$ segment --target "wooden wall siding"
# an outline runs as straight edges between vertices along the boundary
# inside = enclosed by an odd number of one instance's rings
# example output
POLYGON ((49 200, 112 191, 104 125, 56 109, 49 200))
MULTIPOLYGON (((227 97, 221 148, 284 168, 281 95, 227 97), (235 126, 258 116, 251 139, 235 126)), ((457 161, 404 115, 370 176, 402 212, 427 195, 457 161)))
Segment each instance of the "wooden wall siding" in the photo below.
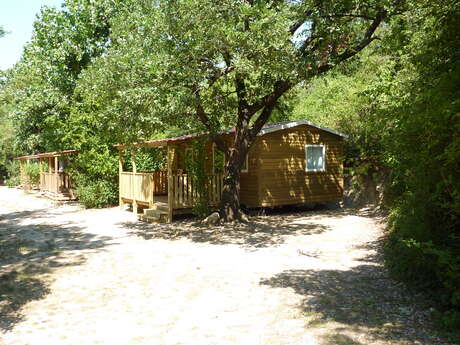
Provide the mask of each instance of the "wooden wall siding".
POLYGON ((259 206, 272 206, 311 202, 317 202, 339 200, 343 194, 343 169, 341 159, 343 152, 343 145, 342 138, 307 125, 272 133, 259 138, 256 144, 259 152, 258 160, 259 188, 259 206), (305 172, 305 148, 306 144, 326 144, 326 172, 305 172))
POLYGON ((259 168, 259 147, 257 141, 251 148, 248 154, 248 172, 242 172, 240 178, 240 203, 248 207, 259 207, 259 190, 258 186, 259 182, 259 176, 258 172, 259 168))

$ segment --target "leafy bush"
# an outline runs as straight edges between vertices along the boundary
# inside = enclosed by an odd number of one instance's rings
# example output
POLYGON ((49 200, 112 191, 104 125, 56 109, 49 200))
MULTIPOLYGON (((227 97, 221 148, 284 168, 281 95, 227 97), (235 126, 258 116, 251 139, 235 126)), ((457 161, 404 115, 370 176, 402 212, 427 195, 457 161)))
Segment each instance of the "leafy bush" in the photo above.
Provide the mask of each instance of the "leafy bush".
POLYGON ((209 196, 210 180, 209 171, 207 171, 207 167, 211 166, 210 158, 206 154, 205 145, 207 138, 193 140, 192 148, 185 157, 187 172, 198 192, 198 197, 193 206, 192 212, 199 217, 204 217, 210 214, 209 203, 209 196))
POLYGON ((6 186, 11 187, 15 187, 19 185, 20 185, 20 180, 19 176, 15 176, 8 178, 5 182, 6 186))
MULTIPOLYGON (((136 167, 138 172, 144 172, 161 171, 166 170, 166 150, 162 149, 152 148, 141 148, 136 148, 136 167)), ((128 149, 123 152, 124 159, 124 163, 123 167, 124 171, 132 171, 132 154, 128 149)))
POLYGON ((387 163, 392 168, 391 185, 389 192, 391 212, 390 232, 386 250, 386 260, 393 274, 400 279, 431 294, 443 313, 439 318, 439 323, 450 329, 460 329, 460 236, 460 147, 460 61, 457 54, 460 49, 460 34, 457 29, 460 18, 460 3, 448 0, 438 7, 424 0, 424 6, 414 5, 410 20, 410 36, 403 51, 408 51, 399 59, 403 64, 390 79, 386 80, 387 89, 384 93, 390 103, 383 115, 393 120, 394 126, 391 137, 386 138, 387 163))
POLYGON ((74 181, 76 194, 82 204, 87 208, 100 208, 114 205, 118 203, 118 157, 111 146, 106 145, 99 145, 80 153, 69 162, 69 169, 74 181))
POLYGON ((25 165, 24 169, 24 173, 27 178, 28 184, 31 185, 38 185, 40 182, 40 166, 39 164, 34 162, 30 162, 29 164, 25 165))
POLYGON ((110 181, 102 180, 92 180, 81 176, 77 181, 76 193, 78 197, 80 202, 87 208, 100 208, 115 205, 118 201, 118 184, 110 181))
POLYGON ((19 179, 20 171, 20 165, 18 160, 11 160, 6 163, 6 168, 7 178, 6 180, 15 178, 15 180, 19 181, 17 185, 21 184, 20 183, 20 177, 19 179))

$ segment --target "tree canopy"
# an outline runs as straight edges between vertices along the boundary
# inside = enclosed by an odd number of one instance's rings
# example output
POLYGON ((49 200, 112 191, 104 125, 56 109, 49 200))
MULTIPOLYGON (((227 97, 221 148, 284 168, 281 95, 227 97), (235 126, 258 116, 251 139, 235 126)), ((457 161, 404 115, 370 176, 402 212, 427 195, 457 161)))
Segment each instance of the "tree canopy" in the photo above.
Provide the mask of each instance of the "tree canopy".
POLYGON ((0 150, 10 150, 13 141, 18 152, 28 153, 73 148, 81 151, 74 168, 80 188, 88 188, 86 195, 102 194, 103 201, 90 204, 99 206, 116 202, 117 183, 116 152, 112 145, 196 131, 207 131, 226 158, 221 214, 227 221, 239 217, 239 179, 241 166, 257 134, 265 123, 279 119, 306 119, 350 134, 345 162, 352 174, 385 175, 386 206, 390 212, 392 232, 388 240, 389 266, 400 276, 444 293, 446 306, 458 309, 460 272, 458 228, 460 224, 460 139, 459 2, 454 0, 439 2, 407 0, 343 0, 337 1, 225 0, 218 2, 207 0, 95 0, 66 0, 62 9, 44 7, 35 22, 33 36, 17 65, 7 75, 1 90, 0 116, 10 135, 0 138, 0 150), (230 126, 237 130, 231 146, 224 143, 215 133, 230 126))
POLYGON ((80 95, 85 103, 97 108, 110 128, 116 129, 118 124, 123 123, 125 141, 148 135, 152 127, 179 126, 188 117, 193 127, 208 131, 219 149, 226 153, 227 161, 221 212, 224 218, 232 219, 238 216, 239 204, 239 176, 242 163, 258 132, 284 100, 294 86, 326 72, 358 53, 375 39, 375 32, 381 23, 398 8, 392 3, 367 1, 364 5, 359 1, 330 2, 320 4, 310 1, 295 2, 285 1, 243 1, 229 0, 221 2, 187 0, 168 2, 136 1, 128 3, 114 23, 110 49, 83 74, 80 95), (235 140, 229 148, 216 133, 227 126, 236 128, 235 140))

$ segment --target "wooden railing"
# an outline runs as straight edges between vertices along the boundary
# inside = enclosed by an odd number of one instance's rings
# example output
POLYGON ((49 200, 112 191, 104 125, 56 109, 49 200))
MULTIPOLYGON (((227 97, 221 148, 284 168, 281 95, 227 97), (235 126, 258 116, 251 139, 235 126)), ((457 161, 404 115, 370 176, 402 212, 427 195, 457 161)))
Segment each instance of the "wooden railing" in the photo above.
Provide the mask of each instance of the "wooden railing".
POLYGON ((157 172, 142 172, 138 173, 128 172, 122 172, 120 175, 120 197, 131 200, 135 200, 139 202, 149 203, 153 202, 154 195, 158 195, 167 194, 167 171, 159 171, 157 172))
POLYGON ((154 195, 164 195, 168 193, 168 182, 167 171, 158 171, 153 173, 153 183, 154 181, 153 190, 154 195))
POLYGON ((153 173, 142 173, 122 172, 120 176, 120 196, 123 198, 134 200, 141 202, 150 203, 153 201, 153 188, 154 182, 153 173))
MULTIPOLYGON (((150 204, 155 201, 155 195, 161 195, 168 194, 168 179, 167 172, 163 171, 158 172, 142 173, 124 172, 120 173, 120 197, 124 199, 150 204)), ((194 206, 199 197, 199 192, 193 180, 186 174, 175 174, 170 177, 171 186, 169 198, 174 209, 190 208, 194 206)), ((223 174, 210 175, 208 181, 208 199, 211 207, 217 205, 220 201, 223 183, 223 174)))
POLYGON ((70 176, 66 173, 62 172, 55 173, 41 172, 40 175, 40 190, 57 194, 60 193, 64 193, 68 192, 71 188, 71 180, 70 176))
MULTIPOLYGON (((172 205, 174 209, 183 208, 189 208, 193 207, 200 196, 198 190, 191 177, 186 174, 178 174, 176 175, 172 175, 171 182, 172 180, 172 195, 168 196, 172 199, 172 205)), ((223 184, 223 174, 215 174, 210 176, 209 175, 208 184, 208 198, 210 206, 216 206, 220 201, 223 184)))

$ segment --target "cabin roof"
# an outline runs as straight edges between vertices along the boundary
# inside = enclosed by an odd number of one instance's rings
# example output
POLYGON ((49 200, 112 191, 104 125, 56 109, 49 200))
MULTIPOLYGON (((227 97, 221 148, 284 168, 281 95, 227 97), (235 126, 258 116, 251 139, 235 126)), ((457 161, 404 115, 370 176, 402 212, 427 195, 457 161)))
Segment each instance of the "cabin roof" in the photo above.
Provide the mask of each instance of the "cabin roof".
POLYGON ((295 121, 282 122, 270 124, 265 125, 259 133, 259 136, 267 134, 273 132, 277 131, 291 128, 296 127, 302 125, 306 125, 317 128, 330 133, 344 138, 348 138, 348 136, 342 133, 326 127, 318 125, 306 120, 299 120, 295 121))
MULTIPOLYGON (((258 136, 262 136, 266 134, 299 126, 306 125, 317 128, 330 133, 344 138, 348 138, 348 136, 344 134, 334 130, 313 123, 309 121, 303 120, 296 121, 292 121, 275 123, 265 125, 258 134, 258 136)), ((176 137, 160 139, 153 140, 141 142, 137 142, 130 144, 133 146, 146 146, 159 147, 167 145, 169 143, 185 141, 185 140, 204 135, 204 133, 194 133, 192 134, 176 137)), ((219 134, 230 134, 235 132, 235 128, 230 129, 219 132, 219 134)), ((119 149, 127 148, 127 145, 118 144, 114 146, 119 149)))
POLYGON ((78 152, 77 150, 63 150, 65 151, 53 152, 41 153, 32 155, 28 155, 14 158, 20 160, 29 159, 46 158, 63 156, 66 155, 74 154, 78 152))

